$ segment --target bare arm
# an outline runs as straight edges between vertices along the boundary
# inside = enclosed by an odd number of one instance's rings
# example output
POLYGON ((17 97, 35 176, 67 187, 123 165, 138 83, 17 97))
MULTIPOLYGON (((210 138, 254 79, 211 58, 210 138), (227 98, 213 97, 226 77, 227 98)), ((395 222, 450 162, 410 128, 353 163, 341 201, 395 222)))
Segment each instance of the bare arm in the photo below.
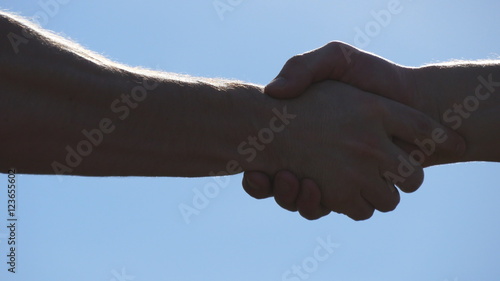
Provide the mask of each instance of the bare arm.
MULTIPOLYGON (((426 141, 405 143, 397 139, 393 140, 408 153, 417 156, 424 155, 423 166, 469 161, 500 161, 500 129, 500 61, 464 62, 453 62, 416 68, 406 68, 369 53, 360 50, 341 42, 332 42, 320 48, 294 57, 288 61, 277 77, 266 88, 266 93, 275 97, 286 98, 296 97, 313 83, 330 79, 337 80, 405 104, 421 111, 461 134, 466 141, 466 153, 444 153, 431 138, 426 141)), ((317 218, 326 214, 320 202, 321 195, 318 187, 312 181, 302 182, 290 172, 282 171, 274 176, 274 182, 264 174, 255 172, 246 172, 243 184, 246 191, 255 198, 265 198, 272 195, 283 208, 294 211, 299 210, 304 217, 317 218), (308 201, 303 197, 304 193, 315 194, 308 201)))
POLYGON ((463 136, 467 144, 466 153, 460 157, 452 159, 443 159, 440 163, 448 163, 470 161, 489 161, 500 162, 500 61, 486 61, 482 62, 459 62, 426 66, 407 70, 414 78, 415 84, 415 95, 420 97, 426 102, 421 104, 422 110, 427 112, 442 124, 451 128, 463 136))
POLYGON ((500 131, 496 129, 500 122, 500 61, 454 62, 411 68, 398 65, 385 59, 340 42, 332 42, 320 48, 294 57, 288 61, 276 79, 266 87, 266 93, 276 97, 289 98, 298 96, 313 83, 328 80, 337 80, 407 105, 425 113, 441 123, 455 130, 467 140, 467 153, 462 155, 456 154, 441 155, 439 150, 426 159, 425 166, 465 161, 500 161, 500 147, 495 145, 500 139, 500 131))
POLYGON ((261 87, 240 82, 186 77, 173 74, 147 71, 116 64, 59 37, 3 14, 0 18, 0 122, 2 169, 16 167, 21 173, 103 176, 195 176, 228 175, 251 170, 274 174, 281 170, 290 170, 301 177, 315 179, 322 190, 323 213, 332 210, 346 214, 355 219, 365 219, 371 216, 375 208, 386 211, 394 209, 400 198, 393 183, 406 190, 415 190, 421 183, 424 175, 420 164, 407 164, 412 173, 396 184, 384 176, 383 171, 398 172, 401 159, 409 160, 408 155, 392 143, 394 136, 406 141, 431 137, 433 128, 440 128, 450 135, 449 142, 440 143, 440 148, 452 147, 453 153, 461 138, 422 113, 403 105, 337 82, 325 82, 308 89, 307 93, 294 100, 279 101, 262 94, 261 87), (12 34, 28 38, 13 49, 12 34))
POLYGON ((269 153, 259 153, 251 163, 242 160, 245 155, 238 154, 238 145, 261 128, 266 127, 273 116, 273 100, 263 95, 261 87, 239 82, 188 77, 167 73, 159 73, 129 67, 112 62, 71 42, 5 14, 0 14, 0 126, 2 163, 0 168, 5 171, 9 167, 17 167, 21 172, 39 174, 62 174, 108 176, 208 176, 212 172, 225 171, 229 174, 239 173, 243 169, 270 166, 269 153))

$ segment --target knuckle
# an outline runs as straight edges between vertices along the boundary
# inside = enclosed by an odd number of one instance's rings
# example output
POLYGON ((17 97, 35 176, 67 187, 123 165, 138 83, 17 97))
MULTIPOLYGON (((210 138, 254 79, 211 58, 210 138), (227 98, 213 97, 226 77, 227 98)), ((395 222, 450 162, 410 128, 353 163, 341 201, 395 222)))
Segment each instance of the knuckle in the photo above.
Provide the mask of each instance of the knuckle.
POLYGON ((284 198, 279 196, 275 196, 275 200, 278 205, 284 209, 293 212, 297 211, 297 206, 296 208, 295 202, 289 200, 289 198, 284 198))
POLYGON ((325 46, 329 51, 337 53, 339 51, 347 51, 354 48, 352 46, 345 43, 341 41, 335 40, 327 43, 325 46))
POLYGON ((332 52, 336 52, 340 49, 350 47, 344 43, 343 42, 334 40, 329 42, 325 45, 325 48, 332 52))
POLYGON ((260 189, 256 189, 249 187, 245 182, 243 185, 243 188, 248 195, 256 199, 264 199, 270 197, 271 195, 267 192, 260 189))
POLYGON ((406 181, 407 183, 403 186, 400 187, 403 192, 408 193, 412 193, 418 190, 421 184, 422 183, 418 183, 411 181, 406 181))
POLYGON ((351 203, 347 208, 343 208, 343 210, 344 211, 340 212, 345 214, 352 219, 356 221, 361 221, 366 220, 372 217, 374 213, 375 209, 374 207, 366 203, 361 203, 361 201, 355 200, 356 201, 351 201, 351 203), (358 203, 353 203, 356 202, 358 203))
POLYGON ((306 63, 305 58, 303 54, 299 54, 294 56, 289 59, 288 60, 285 65, 287 67, 295 68, 296 67, 305 67, 306 65, 306 63))
POLYGON ((389 201, 382 205, 377 207, 377 210, 384 213, 390 212, 395 210, 398 205, 400 201, 400 197, 398 195, 397 198, 392 199, 394 200, 389 201))
POLYGON ((418 190, 422 183, 422 180, 424 180, 420 178, 416 178, 416 180, 412 179, 408 179, 403 183, 399 185, 400 188, 403 192, 408 193, 412 193, 418 190))
POLYGON ((300 215, 304 218, 311 221, 319 219, 321 216, 315 213, 311 213, 300 211, 299 210, 300 215))
POLYGON ((343 213, 343 210, 347 210, 352 206, 355 201, 355 195, 353 194, 348 194, 348 192, 344 192, 340 193, 340 192, 333 198, 327 198, 329 202, 326 203, 328 204, 323 204, 332 210, 334 211, 343 213))
POLYGON ((415 191, 423 184, 424 178, 424 172, 422 167, 420 166, 416 166, 415 169, 414 177, 410 180, 408 181, 411 189, 414 191, 415 191))
POLYGON ((350 217, 350 218, 356 221, 362 221, 370 219, 373 215, 374 213, 374 209, 366 209, 368 210, 359 211, 354 214, 347 215, 350 217))

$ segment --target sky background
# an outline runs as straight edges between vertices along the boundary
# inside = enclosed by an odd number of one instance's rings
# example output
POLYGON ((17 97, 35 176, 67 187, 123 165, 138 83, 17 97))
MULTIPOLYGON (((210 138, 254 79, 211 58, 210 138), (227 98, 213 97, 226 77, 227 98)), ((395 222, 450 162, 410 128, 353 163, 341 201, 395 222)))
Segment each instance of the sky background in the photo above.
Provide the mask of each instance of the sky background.
MULTIPOLYGON (((414 194, 404 195, 396 211, 386 214, 376 213, 369 221, 355 222, 341 215, 334 214, 316 221, 307 221, 297 214, 283 210, 271 199, 258 201, 248 196, 241 188, 241 175, 221 179, 228 184, 187 224, 179 210, 180 203, 193 206, 193 194, 218 181, 213 178, 101 178, 67 177, 18 175, 18 245, 16 275, 8 273, 6 261, 7 177, 4 173, 0 181, 0 280, 146 281, 153 280, 251 280, 414 281, 500 280, 500 204, 499 163, 468 163, 427 168, 425 184, 414 194), (315 250, 328 239, 337 245, 322 261, 313 258, 315 250), (309 276, 285 275, 296 264, 309 276)), ((374 13, 388 9, 388 1, 222 0, 233 8, 221 14, 214 7, 214 1, 105 0, 41 0, 1 0, 0 7, 28 17, 42 14, 42 25, 114 60, 131 65, 199 76, 233 78, 260 84, 269 83, 289 57, 319 47, 332 40, 341 40, 405 65, 414 66, 453 59, 481 59, 498 57, 500 42, 499 1, 483 1, 399 1, 402 11, 393 15, 387 24, 374 24, 374 13), (356 40, 360 31, 377 25, 363 43, 356 40)))

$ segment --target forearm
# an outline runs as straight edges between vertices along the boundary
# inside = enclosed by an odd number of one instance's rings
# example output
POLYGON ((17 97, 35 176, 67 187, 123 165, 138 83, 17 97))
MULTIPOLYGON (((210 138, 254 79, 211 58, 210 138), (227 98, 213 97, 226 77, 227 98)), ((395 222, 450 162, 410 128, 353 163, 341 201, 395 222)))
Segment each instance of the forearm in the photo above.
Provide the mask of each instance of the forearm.
POLYGON ((0 124, 2 168, 15 167, 22 172, 40 174, 65 174, 107 176, 207 176, 212 172, 225 171, 231 175, 245 169, 253 169, 267 161, 268 154, 260 153, 250 163, 238 150, 238 146, 250 136, 255 134, 272 116, 273 100, 263 95, 260 87, 237 82, 181 77, 171 74, 150 72, 118 65, 78 47, 67 44, 59 38, 28 28, 29 42, 20 46, 18 55, 13 50, 7 34, 25 34, 26 27, 13 20, 0 16, 0 124))
POLYGON ((422 67, 414 70, 418 90, 426 102, 435 104, 435 106, 426 105, 422 107, 430 109, 428 113, 434 116, 443 124, 455 130, 464 137, 467 143, 467 149, 465 155, 456 159, 450 159, 450 162, 475 161, 500 161, 500 62, 494 62, 460 63, 422 67))

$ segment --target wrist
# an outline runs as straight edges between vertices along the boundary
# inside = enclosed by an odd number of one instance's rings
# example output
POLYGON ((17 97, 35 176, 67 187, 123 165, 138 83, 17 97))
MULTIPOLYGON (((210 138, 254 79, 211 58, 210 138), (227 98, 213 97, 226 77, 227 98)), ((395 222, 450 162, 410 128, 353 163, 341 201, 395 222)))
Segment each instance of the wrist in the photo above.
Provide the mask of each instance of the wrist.
POLYGON ((231 134, 230 144, 227 146, 232 149, 233 163, 238 163, 243 171, 261 171, 270 174, 274 174, 283 167, 282 159, 283 151, 282 153, 283 142, 287 137, 287 126, 293 121, 294 115, 289 113, 285 102, 274 99, 267 95, 263 94, 263 88, 250 86, 239 93, 231 95, 236 109, 234 123, 236 124, 235 133, 231 134))
POLYGON ((467 148, 465 154, 455 159, 447 159, 446 163, 469 161, 498 161, 500 156, 496 147, 498 142, 499 134, 495 133, 500 124, 493 112, 499 112, 500 96, 496 94, 500 89, 498 81, 500 81, 500 72, 497 65, 470 62, 465 64, 447 64, 426 66, 414 69, 415 81, 421 98, 427 105, 426 113, 431 115, 442 124, 454 130, 462 136, 466 141, 467 148))
POLYGON ((439 99, 440 97, 439 83, 434 80, 436 76, 434 72, 435 70, 431 68, 425 67, 409 68, 411 67, 402 67, 405 79, 405 84, 409 93, 412 98, 412 102, 409 106, 424 113, 443 125, 442 116, 440 111, 442 100, 439 99))

